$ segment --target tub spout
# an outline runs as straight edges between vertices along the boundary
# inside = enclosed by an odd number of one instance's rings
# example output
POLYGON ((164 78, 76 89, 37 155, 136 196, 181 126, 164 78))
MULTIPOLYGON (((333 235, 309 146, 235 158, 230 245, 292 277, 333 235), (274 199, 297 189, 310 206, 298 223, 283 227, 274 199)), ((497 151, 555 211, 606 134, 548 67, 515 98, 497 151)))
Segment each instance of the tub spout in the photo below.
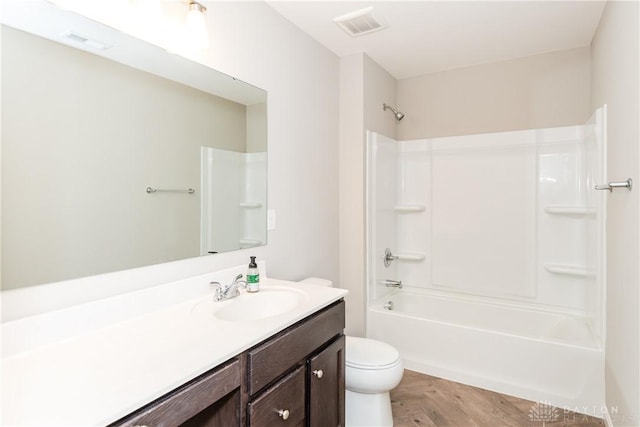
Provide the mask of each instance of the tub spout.
POLYGON ((399 281, 387 279, 384 281, 385 286, 388 287, 402 288, 402 281, 399 281))

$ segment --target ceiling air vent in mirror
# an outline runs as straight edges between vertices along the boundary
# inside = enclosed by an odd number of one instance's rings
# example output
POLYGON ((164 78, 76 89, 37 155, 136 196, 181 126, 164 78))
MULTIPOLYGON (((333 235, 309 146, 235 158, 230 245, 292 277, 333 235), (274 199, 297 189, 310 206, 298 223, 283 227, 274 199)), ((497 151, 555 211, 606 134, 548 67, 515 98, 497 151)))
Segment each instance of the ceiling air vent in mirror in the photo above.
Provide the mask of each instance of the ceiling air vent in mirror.
POLYGON ((387 27, 372 15, 373 7, 369 7, 364 9, 359 10, 334 18, 334 22, 337 24, 351 36, 360 36, 384 29, 387 27))
POLYGON ((102 42, 84 36, 72 31, 68 31, 63 34, 63 38, 76 44, 80 44, 86 47, 98 50, 106 50, 112 47, 112 46, 102 42))

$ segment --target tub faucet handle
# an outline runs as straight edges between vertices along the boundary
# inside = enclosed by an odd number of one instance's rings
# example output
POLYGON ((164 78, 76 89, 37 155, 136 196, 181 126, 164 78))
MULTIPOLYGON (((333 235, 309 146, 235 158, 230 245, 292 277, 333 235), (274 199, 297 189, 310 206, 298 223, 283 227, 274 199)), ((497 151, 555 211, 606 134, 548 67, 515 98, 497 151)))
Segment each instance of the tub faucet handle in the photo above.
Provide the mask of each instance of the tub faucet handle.
POLYGON ((399 258, 397 257, 399 256, 394 256, 389 248, 386 248, 385 251, 385 256, 383 260, 384 264, 385 267, 388 268, 390 266, 391 262, 399 258))

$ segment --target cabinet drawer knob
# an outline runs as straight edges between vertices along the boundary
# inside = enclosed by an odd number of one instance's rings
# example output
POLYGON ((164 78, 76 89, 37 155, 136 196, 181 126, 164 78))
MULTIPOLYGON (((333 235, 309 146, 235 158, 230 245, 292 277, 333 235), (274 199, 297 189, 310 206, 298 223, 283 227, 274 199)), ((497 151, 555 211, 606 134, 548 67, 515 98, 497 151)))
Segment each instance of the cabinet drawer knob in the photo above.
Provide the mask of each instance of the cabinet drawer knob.
POLYGON ((285 410, 281 409, 278 411, 278 415, 284 420, 286 420, 289 418, 290 414, 289 410, 283 409, 285 410))
POLYGON ((321 370, 313 370, 312 372, 318 379, 322 378, 323 374, 323 371, 321 370))

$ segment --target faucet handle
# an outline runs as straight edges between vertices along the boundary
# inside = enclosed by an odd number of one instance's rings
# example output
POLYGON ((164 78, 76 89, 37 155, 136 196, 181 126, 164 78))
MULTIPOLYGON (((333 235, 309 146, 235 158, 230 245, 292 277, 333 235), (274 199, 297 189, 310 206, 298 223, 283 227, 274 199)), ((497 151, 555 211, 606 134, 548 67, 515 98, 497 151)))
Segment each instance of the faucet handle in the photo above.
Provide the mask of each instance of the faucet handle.
POLYGON ((221 301, 223 298, 223 291, 222 293, 223 286, 220 282, 216 281, 213 281, 209 283, 210 288, 215 289, 215 293, 214 300, 217 301, 221 301))
POLYGON ((236 288, 240 287, 241 288, 245 288, 247 287, 247 283, 246 280, 240 280, 244 277, 243 274, 238 274, 235 278, 232 284, 232 285, 236 285, 236 288))

